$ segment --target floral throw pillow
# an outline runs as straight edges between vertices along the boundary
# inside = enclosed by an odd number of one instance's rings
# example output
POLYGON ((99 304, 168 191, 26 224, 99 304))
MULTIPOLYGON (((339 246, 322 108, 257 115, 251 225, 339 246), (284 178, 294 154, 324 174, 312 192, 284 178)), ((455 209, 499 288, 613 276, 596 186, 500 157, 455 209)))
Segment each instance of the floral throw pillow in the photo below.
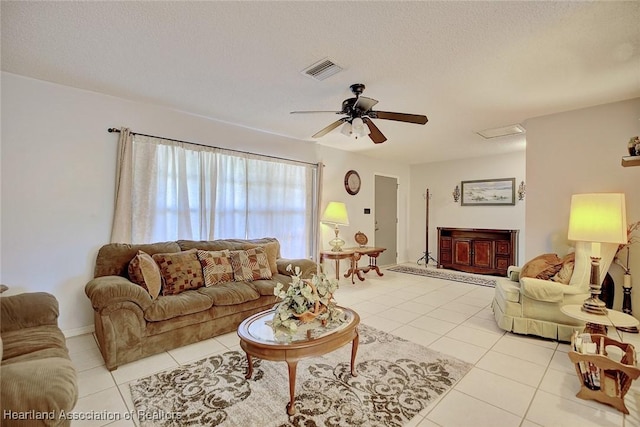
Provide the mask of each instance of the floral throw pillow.
POLYGON ((164 283, 162 291, 163 295, 175 295, 190 289, 196 289, 203 286, 204 282, 201 265, 197 255, 197 249, 191 249, 191 250, 173 253, 166 253, 154 254, 153 258, 159 266, 164 283))
POLYGON ((272 274, 265 249, 261 247, 257 247, 251 249, 231 251, 231 260, 235 281, 249 281, 272 278, 272 274))
POLYGON ((205 287, 213 286, 222 283, 234 281, 234 274, 231 262, 229 250, 215 251, 210 251, 198 250, 197 255, 201 265, 203 273, 205 287))

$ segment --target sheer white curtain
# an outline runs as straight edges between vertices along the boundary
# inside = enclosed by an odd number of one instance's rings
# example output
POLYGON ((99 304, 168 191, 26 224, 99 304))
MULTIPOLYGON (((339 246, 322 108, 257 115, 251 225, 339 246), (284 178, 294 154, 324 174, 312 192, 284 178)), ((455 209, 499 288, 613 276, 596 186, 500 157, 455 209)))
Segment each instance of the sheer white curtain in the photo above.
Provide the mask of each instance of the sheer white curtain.
POLYGON ((132 142, 133 136, 128 128, 121 128, 118 144, 118 154, 116 168, 116 176, 114 212, 114 217, 112 225, 111 242, 131 242, 132 210, 132 190, 133 168, 133 151, 132 142))
POLYGON ((319 183, 318 166, 269 158, 134 134, 131 146, 131 187, 129 192, 118 190, 118 201, 121 193, 131 200, 131 211, 123 210, 121 219, 116 216, 112 241, 142 243, 183 239, 206 240, 229 238, 277 237, 280 242, 283 257, 308 257, 317 255, 317 193, 319 183), (117 231, 124 228, 127 232, 117 231))

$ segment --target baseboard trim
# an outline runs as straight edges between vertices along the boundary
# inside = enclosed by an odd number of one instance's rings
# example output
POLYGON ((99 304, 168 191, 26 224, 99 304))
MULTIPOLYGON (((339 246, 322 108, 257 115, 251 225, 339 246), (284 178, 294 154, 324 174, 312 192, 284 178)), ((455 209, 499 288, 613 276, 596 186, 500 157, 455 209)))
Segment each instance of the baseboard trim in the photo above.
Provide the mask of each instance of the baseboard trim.
POLYGON ((66 330, 63 331, 64 336, 67 338, 92 333, 95 331, 95 325, 90 325, 82 327, 66 330))

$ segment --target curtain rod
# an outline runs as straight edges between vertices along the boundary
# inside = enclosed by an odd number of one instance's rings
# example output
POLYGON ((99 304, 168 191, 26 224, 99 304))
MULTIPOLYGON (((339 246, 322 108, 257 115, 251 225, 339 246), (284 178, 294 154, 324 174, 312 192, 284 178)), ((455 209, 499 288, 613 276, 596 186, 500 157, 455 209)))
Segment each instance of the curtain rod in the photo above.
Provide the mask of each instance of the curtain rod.
MULTIPOLYGON (((257 155, 273 159, 280 160, 304 164, 316 166, 320 166, 320 163, 314 163, 296 160, 289 159, 281 157, 254 153, 238 150, 211 146, 204 144, 170 138, 134 132, 130 132, 131 134, 149 137, 153 138, 169 140, 182 143, 198 146, 210 148, 215 148, 237 153, 251 155, 257 155)), ((113 128, 108 128, 108 133, 119 133, 122 131, 120 129, 111 127, 113 128)))

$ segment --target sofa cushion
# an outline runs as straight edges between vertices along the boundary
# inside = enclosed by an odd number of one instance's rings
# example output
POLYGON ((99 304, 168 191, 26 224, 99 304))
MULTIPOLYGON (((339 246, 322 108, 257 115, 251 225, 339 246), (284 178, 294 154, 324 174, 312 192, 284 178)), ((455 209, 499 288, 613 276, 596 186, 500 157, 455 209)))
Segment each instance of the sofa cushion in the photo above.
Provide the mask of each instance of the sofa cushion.
POLYGON ((560 270, 562 266, 562 260, 555 254, 544 254, 536 257, 531 260, 524 265, 520 274, 520 278, 525 277, 530 277, 544 280, 548 280, 560 270))
POLYGON ((204 285, 204 281, 202 273, 202 268, 197 256, 197 249, 173 253, 166 253, 154 254, 153 258, 159 266, 163 280, 162 295, 175 295, 190 289, 196 289, 204 285))
POLYGON ((291 276, 287 276, 282 274, 276 274, 272 276, 272 279, 266 280, 257 280, 249 282, 247 284, 257 291, 261 296, 265 296, 274 295, 274 289, 277 284, 281 282, 284 286, 285 291, 291 282, 291 276))
POLYGON ((250 249, 260 247, 264 248, 267 256, 267 260, 273 276, 278 273, 277 261, 279 249, 279 242, 268 242, 270 243, 260 244, 249 243, 243 246, 243 249, 250 249))
POLYGON ((130 262, 128 268, 128 272, 130 280, 148 291, 152 299, 157 298, 160 293, 162 285, 162 277, 158 265, 152 257, 152 256, 143 251, 139 250, 135 257, 130 262))
POLYGON ((272 279, 272 273, 268 262, 266 252, 263 247, 257 247, 251 249, 235 251, 231 251, 231 262, 233 269, 234 277, 236 281, 250 281, 262 279, 272 279))
POLYGON ((212 298, 194 290, 189 290, 176 295, 161 296, 152 303, 144 312, 144 316, 147 321, 159 321, 171 319, 175 317, 191 314, 207 310, 212 307, 213 303, 212 298))
POLYGON ((562 266, 560 270, 555 275, 551 277, 551 280, 557 282, 565 284, 569 284, 572 275, 574 270, 575 264, 575 253, 571 253, 562 258, 562 266))
POLYGON ((44 292, 34 292, 32 293, 25 293, 4 297, 0 297, 0 331, 4 334, 5 332, 19 330, 26 328, 49 325, 57 327, 57 321, 59 314, 59 305, 57 299, 51 294, 44 292))
POLYGON ((499 294, 502 299, 516 303, 520 302, 520 282, 514 282, 506 278, 502 278, 497 280, 495 289, 496 299, 499 294))
POLYGON ((180 252, 180 246, 175 242, 159 242, 161 243, 143 244, 112 243, 102 246, 98 251, 94 273, 94 277, 98 277, 114 275, 126 277, 129 263, 139 250, 141 250, 151 255, 158 253, 180 252))
POLYGON ((222 239, 206 241, 184 240, 178 240, 176 243, 182 251, 193 249, 197 249, 209 251, 234 250, 239 250, 244 249, 247 244, 252 244, 258 246, 262 246, 271 243, 275 243, 277 247, 277 258, 281 258, 279 241, 276 238, 270 237, 265 238, 251 239, 222 239))
POLYGON ((246 283, 240 282, 229 282, 210 287, 206 287, 198 289, 197 292, 208 296, 213 302, 213 306, 227 306, 234 305, 258 299, 260 296, 258 292, 246 283))
POLYGON ((201 265, 203 273, 205 286, 212 286, 221 283, 234 281, 234 276, 230 258, 230 250, 216 251, 211 251, 197 250, 197 255, 201 265))
POLYGON ((177 242, 181 249, 184 251, 192 249, 196 249, 208 251, 236 250, 240 250, 245 242, 243 243, 227 239, 220 239, 218 240, 203 241, 183 240, 178 240, 177 242))
POLYGON ((42 359, 48 357, 56 357, 69 358, 65 337, 57 325, 45 325, 9 331, 2 334, 3 344, 3 355, 2 364, 15 363, 29 360, 42 359))
POLYGON ((0 406, 0 412, 10 411, 23 414, 53 414, 53 419, 46 419, 39 421, 32 419, 8 421, 3 417, 6 426, 33 426, 40 425, 63 426, 70 425, 70 421, 60 418, 63 413, 69 416, 77 401, 78 395, 77 374, 72 362, 67 357, 49 357, 42 359, 29 360, 22 363, 3 364, 0 368, 0 393, 1 397, 0 406))

